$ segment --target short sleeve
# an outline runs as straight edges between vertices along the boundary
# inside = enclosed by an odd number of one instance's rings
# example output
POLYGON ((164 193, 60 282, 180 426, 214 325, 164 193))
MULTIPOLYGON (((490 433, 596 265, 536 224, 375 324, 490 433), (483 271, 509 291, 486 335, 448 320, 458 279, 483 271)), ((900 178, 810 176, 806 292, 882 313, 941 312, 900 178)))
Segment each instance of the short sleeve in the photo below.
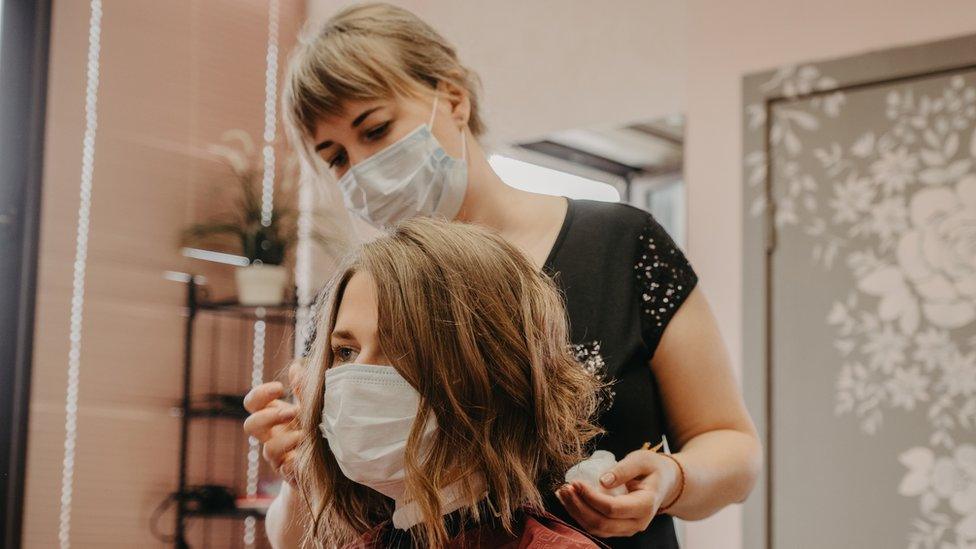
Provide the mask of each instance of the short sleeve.
POLYGON ((648 214, 644 225, 638 236, 637 251, 633 266, 639 293, 642 338, 652 354, 656 349, 667 325, 697 284, 698 278, 685 256, 665 230, 653 217, 648 214))

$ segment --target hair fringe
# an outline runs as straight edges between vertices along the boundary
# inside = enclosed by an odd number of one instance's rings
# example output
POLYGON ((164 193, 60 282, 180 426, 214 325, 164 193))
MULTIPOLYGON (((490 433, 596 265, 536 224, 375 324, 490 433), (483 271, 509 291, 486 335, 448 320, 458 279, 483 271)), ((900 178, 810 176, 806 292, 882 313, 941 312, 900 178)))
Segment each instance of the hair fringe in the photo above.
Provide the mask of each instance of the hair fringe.
POLYGON ((316 31, 304 33, 289 59, 282 99, 282 109, 287 137, 305 161, 317 170, 321 167, 312 148, 312 141, 316 125, 323 117, 341 114, 346 101, 383 99, 398 96, 412 96, 436 90, 440 82, 449 82, 466 91, 470 102, 469 129, 476 138, 484 134, 486 128, 481 112, 481 81, 477 74, 459 61, 455 48, 431 26, 406 9, 387 3, 378 2, 356 4, 341 10, 316 31))

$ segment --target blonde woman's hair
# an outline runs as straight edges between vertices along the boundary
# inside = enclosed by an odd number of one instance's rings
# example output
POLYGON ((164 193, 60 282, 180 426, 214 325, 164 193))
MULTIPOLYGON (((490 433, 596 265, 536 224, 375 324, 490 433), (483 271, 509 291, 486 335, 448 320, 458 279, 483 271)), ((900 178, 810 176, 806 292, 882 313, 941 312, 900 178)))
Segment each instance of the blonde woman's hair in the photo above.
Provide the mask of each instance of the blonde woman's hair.
MULTIPOLYGON (((461 478, 470 501, 478 502, 483 494, 466 481, 475 472, 484 478, 488 497, 502 527, 512 534, 520 506, 543 507, 540 489, 553 489, 567 469, 582 459, 588 442, 601 431, 591 422, 597 409, 601 384, 577 363, 570 348, 564 305, 554 283, 502 237, 476 226, 417 218, 403 224, 388 235, 362 245, 333 281, 309 358, 300 424, 306 436, 298 451, 297 484, 312 512, 309 536, 317 544, 346 544, 391 516, 392 503, 377 492, 344 477, 320 430, 326 371, 333 362, 330 338, 346 284, 356 272, 368 273, 376 284, 379 345, 394 367, 420 393, 419 410, 405 448, 405 498, 418 502, 423 521, 410 531, 419 547, 441 547, 448 541, 437 490, 461 478), (419 445, 424 425, 432 414, 439 424, 428 454, 421 455, 419 445)), ((477 502, 461 511, 466 517, 480 522, 477 502)))
POLYGON ((321 118, 341 114, 346 101, 385 99, 398 96, 415 96, 424 91, 435 91, 441 82, 450 82, 467 91, 470 102, 469 128, 475 137, 481 136, 485 128, 479 110, 479 80, 476 74, 459 62, 455 48, 429 25, 408 10, 386 3, 365 3, 347 7, 329 19, 311 40, 303 40, 292 55, 283 96, 286 129, 295 147, 308 157, 313 154, 311 144, 316 125, 321 118))

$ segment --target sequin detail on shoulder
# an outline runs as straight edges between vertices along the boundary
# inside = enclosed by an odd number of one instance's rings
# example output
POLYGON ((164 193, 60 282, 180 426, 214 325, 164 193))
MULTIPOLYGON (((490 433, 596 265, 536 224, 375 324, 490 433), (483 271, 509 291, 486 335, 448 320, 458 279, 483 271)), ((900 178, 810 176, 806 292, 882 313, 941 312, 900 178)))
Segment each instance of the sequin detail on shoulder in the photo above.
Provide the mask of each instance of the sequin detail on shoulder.
POLYGON ((639 236, 638 257, 634 267, 641 299, 640 308, 642 317, 645 323, 645 330, 653 334, 654 346, 670 320, 697 283, 697 277, 683 253, 677 247, 670 237, 656 221, 649 219, 639 236))

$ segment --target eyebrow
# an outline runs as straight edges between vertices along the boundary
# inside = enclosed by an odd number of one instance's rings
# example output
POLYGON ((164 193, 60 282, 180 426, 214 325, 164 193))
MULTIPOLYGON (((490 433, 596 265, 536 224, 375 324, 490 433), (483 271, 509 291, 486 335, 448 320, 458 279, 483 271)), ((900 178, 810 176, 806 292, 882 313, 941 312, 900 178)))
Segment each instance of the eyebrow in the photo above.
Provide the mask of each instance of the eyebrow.
POLYGON ((354 341, 356 340, 352 333, 347 330, 342 329, 338 330, 332 332, 331 339, 338 339, 345 340, 354 341))
POLYGON ((364 120, 368 115, 380 109, 381 105, 376 107, 372 108, 365 111, 358 116, 352 121, 351 126, 354 128, 358 127, 364 120))
MULTIPOLYGON (((351 124, 351 128, 357 128, 364 121, 367 116, 383 107, 377 106, 363 112, 354 119, 351 124)), ((333 145, 333 141, 329 140, 325 140, 315 146, 315 151, 316 153, 333 145)))

